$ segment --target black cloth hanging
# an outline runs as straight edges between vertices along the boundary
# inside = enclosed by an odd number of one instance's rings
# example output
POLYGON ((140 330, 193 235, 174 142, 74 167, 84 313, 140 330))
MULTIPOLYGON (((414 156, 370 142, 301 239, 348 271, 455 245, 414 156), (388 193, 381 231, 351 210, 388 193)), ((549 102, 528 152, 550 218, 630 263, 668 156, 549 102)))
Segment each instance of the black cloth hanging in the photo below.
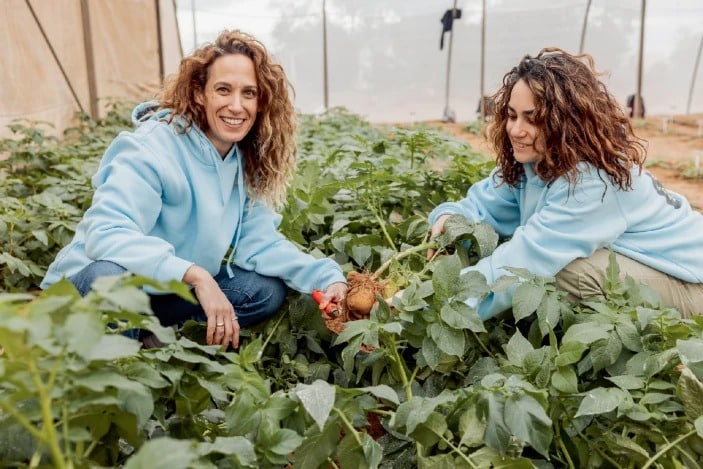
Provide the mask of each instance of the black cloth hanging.
POLYGON ((444 14, 441 19, 442 26, 442 30, 440 40, 440 50, 444 49, 443 48, 444 42, 444 37, 445 33, 451 31, 453 26, 453 19, 461 19, 461 9, 448 9, 444 14))

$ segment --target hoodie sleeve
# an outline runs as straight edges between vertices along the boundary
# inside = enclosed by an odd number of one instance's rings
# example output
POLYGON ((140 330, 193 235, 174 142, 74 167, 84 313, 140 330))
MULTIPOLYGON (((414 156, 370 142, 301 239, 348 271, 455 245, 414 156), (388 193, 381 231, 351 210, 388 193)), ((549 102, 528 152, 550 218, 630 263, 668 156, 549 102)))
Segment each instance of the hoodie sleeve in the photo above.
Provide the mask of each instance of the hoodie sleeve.
POLYGON ((315 289, 325 290, 330 284, 337 282, 347 282, 339 265, 329 258, 317 259, 303 252, 281 234, 278 229, 282 217, 260 202, 246 202, 239 240, 235 249, 234 263, 241 268, 254 271, 263 275, 280 278, 291 288, 300 292, 309 293, 315 289))
POLYGON ((85 244, 86 255, 92 260, 109 260, 136 274, 147 276, 158 281, 181 280, 185 272, 193 263, 177 257, 173 246, 159 237, 147 235, 153 228, 162 208, 162 183, 161 176, 166 173, 158 164, 158 159, 145 147, 138 142, 131 133, 122 133, 109 146, 97 172, 92 180, 95 190, 92 204, 85 214, 86 233, 85 244))
MULTIPOLYGON (((464 271, 475 270, 483 274, 490 285, 499 277, 511 274, 501 268, 508 266, 527 269, 538 276, 554 276, 573 260, 590 256, 596 250, 610 245, 626 230, 627 217, 620 208, 617 189, 594 174, 585 173, 575 189, 570 191, 568 182, 562 178, 549 187, 545 205, 531 216, 524 225, 516 229, 511 239, 498 247, 493 254, 479 261, 476 265, 469 267, 464 271)), ((478 313, 483 320, 511 308, 514 288, 506 292, 490 294, 479 306, 478 313)))
POLYGON ((483 222, 492 226, 501 237, 511 236, 520 223, 520 211, 517 198, 518 190, 511 188, 506 184, 498 185, 494 179, 497 169, 494 169, 488 177, 470 187, 465 198, 457 202, 449 202, 438 205, 430 214, 428 218, 431 227, 441 215, 450 214, 459 214, 474 222, 483 222))

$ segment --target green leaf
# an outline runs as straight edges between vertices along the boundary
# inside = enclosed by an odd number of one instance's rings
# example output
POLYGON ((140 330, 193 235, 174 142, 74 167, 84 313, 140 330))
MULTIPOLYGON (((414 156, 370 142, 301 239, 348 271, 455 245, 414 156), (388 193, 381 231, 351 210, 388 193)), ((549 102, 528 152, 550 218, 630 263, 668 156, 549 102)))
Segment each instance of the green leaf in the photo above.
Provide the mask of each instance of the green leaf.
POLYGON ((598 340, 607 339, 610 332, 613 328, 613 324, 600 324, 592 322, 587 322, 585 323, 575 324, 567 329, 562 339, 562 344, 570 342, 577 342, 583 344, 588 345, 598 340))
POLYGON ((541 285, 536 285, 529 283, 522 283, 515 290, 512 301, 513 313, 516 321, 518 321, 529 316, 537 310, 543 299, 546 293, 546 288, 541 285))
POLYGON ((405 434, 410 435, 420 423, 425 422, 431 413, 439 406, 456 400, 456 396, 448 391, 444 391, 440 394, 432 398, 419 397, 414 396, 399 406, 391 421, 391 425, 401 431, 404 430, 405 434))
POLYGON ((615 329, 624 347, 633 352, 639 352, 643 350, 642 338, 641 338, 640 334, 634 324, 629 319, 616 323, 615 329))
POLYGON ((475 407, 472 406, 467 408, 461 415, 459 422, 459 431, 461 435, 461 440, 459 446, 477 447, 483 445, 484 434, 486 426, 485 422, 479 419, 475 407))
POLYGON ((199 385, 206 390, 207 390, 211 397, 217 401, 224 402, 229 401, 229 396, 225 387, 219 382, 215 380, 208 379, 200 375, 196 375, 195 377, 199 385))
POLYGON ((93 312, 77 312, 68 316, 64 327, 67 339, 67 350, 75 353, 82 358, 89 360, 92 355, 93 350, 101 340, 105 330, 105 327, 98 315, 93 312))
POLYGON ((41 242, 44 246, 48 246, 49 244, 48 235, 47 237, 46 231, 42 230, 33 230, 32 233, 35 238, 41 242))
POLYGON ((136 416, 137 423, 138 427, 143 427, 152 415, 154 410, 154 399, 151 392, 145 387, 140 385, 140 388, 127 389, 123 387, 119 388, 117 396, 120 403, 120 408, 136 416))
POLYGON ((683 364, 690 369, 699 380, 703 380, 703 340, 695 338, 694 339, 684 340, 677 340, 676 346, 683 364))
POLYGON ((528 340, 524 338, 518 330, 511 338, 505 347, 505 350, 508 361, 515 366, 522 367, 526 355, 534 350, 534 349, 528 340))
POLYGON ((578 379, 575 370, 570 366, 562 366, 557 371, 552 374, 551 382, 552 386, 560 392, 566 394, 574 394, 578 393, 578 379))
POLYGON ((697 418, 694 422, 694 426, 696 430, 697 435, 702 438, 703 438, 703 416, 697 418))
POLYGON ((306 437, 299 447, 295 451, 293 463, 294 467, 309 468, 314 469, 323 467, 327 467, 329 458, 333 455, 339 441, 340 429, 340 424, 329 420, 324 429, 320 432, 314 432, 306 437))
POLYGON ((375 386, 369 386, 358 389, 361 391, 366 392, 371 394, 378 398, 387 400, 397 405, 400 404, 397 392, 387 385, 379 385, 375 386))
POLYGON ((454 301, 447 304, 443 305, 440 312, 441 319, 448 325, 455 329, 467 329, 477 333, 486 332, 484 323, 480 318, 475 310, 464 303, 454 301))
POLYGON ((321 380, 317 380, 309 385, 298 383, 293 391, 307 412, 313 419, 321 431, 322 431, 333 407, 336 393, 335 387, 321 380))
POLYGON ((92 361, 103 360, 109 361, 136 355, 140 349, 140 345, 138 341, 119 335, 109 335, 101 337, 87 358, 92 361))
POLYGON ((359 445, 353 434, 347 434, 340 443, 337 449, 337 459, 344 462, 343 467, 355 468, 362 469, 378 467, 382 459, 383 453, 381 446, 376 442, 366 433, 358 433, 362 445, 359 445))
POLYGON ((434 370, 438 367, 441 361, 443 354, 439 348, 434 340, 431 337, 427 336, 423 338, 422 346, 420 352, 425 361, 430 368, 434 370))
POLYGON ((143 446, 138 449, 134 456, 130 457, 124 467, 124 469, 189 469, 198 459, 198 452, 193 442, 188 440, 178 440, 167 437, 160 438, 147 441, 143 446))
POLYGON ((591 351, 590 353, 594 371, 598 371, 608 367, 617 361, 622 351, 622 344, 617 334, 609 334, 609 336, 605 339, 598 340, 591 345, 591 351))
POLYGON ((225 410, 227 426, 231 435, 246 435, 255 431, 258 427, 261 421, 261 410, 250 393, 239 391, 236 395, 233 401, 225 410))
POLYGON ((518 395, 513 395, 505 402, 505 414, 504 419, 507 426, 516 437, 529 444, 537 451, 545 457, 549 457, 549 447, 551 443, 553 433, 551 428, 552 422, 540 404, 532 397, 526 394, 520 394, 518 395))
POLYGON ((446 256, 441 258, 437 262, 432 279, 432 284, 435 295, 435 300, 441 303, 449 302, 454 296, 458 290, 458 284, 457 280, 462 266, 457 256, 446 256))
POLYGON ((284 428, 279 428, 268 420, 263 420, 258 430, 256 442, 256 446, 262 450, 265 454, 267 459, 274 464, 285 464, 288 459, 288 455, 294 451, 302 442, 303 438, 293 430, 284 428))
POLYGON ((231 436, 227 437, 219 436, 212 443, 208 442, 202 442, 197 447, 197 451, 200 456, 206 456, 215 453, 226 455, 235 458, 240 467, 254 468, 258 467, 256 455, 252 443, 247 439, 241 436, 231 436))
POLYGON ((440 441, 441 437, 448 428, 446 418, 442 415, 436 412, 431 412, 424 422, 419 423, 411 435, 411 437, 424 446, 430 447, 440 441))
POLYGON ((559 324, 561 305, 557 295, 553 293, 547 293, 543 298, 537 310, 538 325, 543 338, 559 324))
POLYGON ((635 390, 644 389, 646 383, 642 378, 634 376, 628 375, 624 375, 620 376, 614 376, 610 377, 606 376, 605 378, 612 382, 617 386, 622 389, 627 391, 631 390, 635 390))
POLYGON ((625 399, 626 393, 618 388, 606 388, 598 387, 588 392, 582 400, 575 417, 579 417, 589 415, 598 415, 610 412, 617 408, 625 399))
POLYGON ((428 328, 428 331, 433 340, 440 350, 449 355, 460 357, 464 354, 466 343, 463 331, 454 329, 440 322, 431 324, 428 328))
POLYGON ((486 428, 484 436, 484 440, 487 445, 497 450, 502 454, 505 454, 509 444, 511 436, 511 432, 504 421, 505 409, 505 397, 499 394, 492 392, 481 393, 485 399, 482 407, 484 420, 486 421, 486 428))
POLYGON ((164 388, 169 385, 168 381, 151 365, 142 361, 131 361, 123 365, 122 371, 128 379, 137 381, 150 388, 157 389, 164 388))

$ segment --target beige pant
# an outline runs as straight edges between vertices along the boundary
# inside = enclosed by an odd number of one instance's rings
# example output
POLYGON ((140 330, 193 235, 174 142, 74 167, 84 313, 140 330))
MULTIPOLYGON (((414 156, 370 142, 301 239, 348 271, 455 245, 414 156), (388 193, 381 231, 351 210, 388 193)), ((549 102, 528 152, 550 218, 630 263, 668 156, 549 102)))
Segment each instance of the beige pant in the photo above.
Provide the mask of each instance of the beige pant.
MULTIPOLYGON (((622 280, 628 274, 637 284, 646 284, 660 295, 662 307, 675 307, 686 318, 696 315, 703 315, 703 283, 688 283, 642 264, 630 258, 616 253, 616 258, 622 280)), ((604 296, 603 287, 606 270, 608 266, 610 250, 602 249, 587 258, 580 258, 573 261, 558 273, 556 277, 556 283, 559 288, 569 293, 571 299, 581 299, 604 296)))

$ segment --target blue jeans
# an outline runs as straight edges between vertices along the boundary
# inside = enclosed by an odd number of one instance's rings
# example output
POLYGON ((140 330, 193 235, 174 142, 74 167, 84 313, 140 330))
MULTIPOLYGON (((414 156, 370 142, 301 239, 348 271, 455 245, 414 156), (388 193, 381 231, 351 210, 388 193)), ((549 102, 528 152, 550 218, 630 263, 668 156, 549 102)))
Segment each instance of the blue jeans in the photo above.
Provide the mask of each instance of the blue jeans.
MULTIPOLYGON (((287 287, 283 281, 278 278, 263 276, 254 272, 245 270, 233 265, 234 276, 230 279, 225 265, 214 278, 233 306, 241 327, 247 327, 260 322, 274 314, 282 306, 287 294, 287 287)), ((207 321, 205 314, 199 303, 193 304, 174 294, 149 294, 152 310, 163 326, 179 325, 190 319, 198 321, 207 321)), ((109 261, 95 261, 76 274, 67 279, 74 284, 81 295, 85 296, 89 291, 92 284, 98 277, 125 274, 126 269, 109 261)))

